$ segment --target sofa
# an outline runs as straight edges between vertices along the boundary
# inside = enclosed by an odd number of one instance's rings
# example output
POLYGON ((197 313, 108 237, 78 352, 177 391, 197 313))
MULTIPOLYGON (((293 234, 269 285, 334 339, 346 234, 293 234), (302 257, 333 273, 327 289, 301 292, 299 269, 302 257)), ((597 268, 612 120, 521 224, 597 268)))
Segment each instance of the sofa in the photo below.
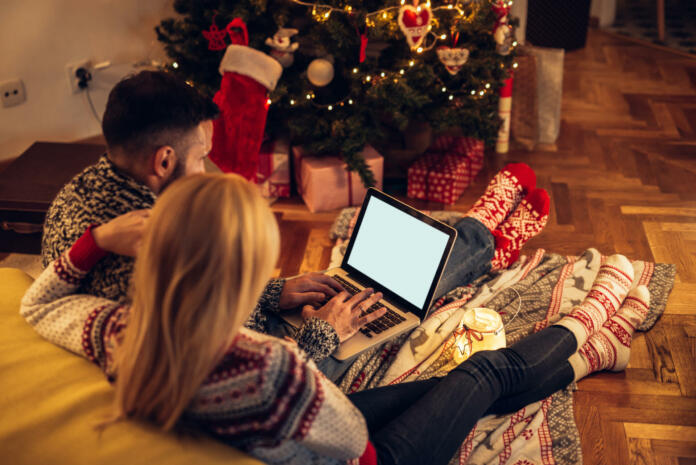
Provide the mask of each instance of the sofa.
POLYGON ((260 462, 237 450, 208 438, 189 438, 161 432, 150 426, 132 421, 117 422, 100 432, 93 427, 105 417, 112 403, 113 390, 97 366, 42 339, 19 315, 20 300, 33 279, 19 269, 0 268, 0 455, 3 463, 18 465, 50 464, 91 465, 129 464, 166 465, 192 464, 260 465, 260 462))

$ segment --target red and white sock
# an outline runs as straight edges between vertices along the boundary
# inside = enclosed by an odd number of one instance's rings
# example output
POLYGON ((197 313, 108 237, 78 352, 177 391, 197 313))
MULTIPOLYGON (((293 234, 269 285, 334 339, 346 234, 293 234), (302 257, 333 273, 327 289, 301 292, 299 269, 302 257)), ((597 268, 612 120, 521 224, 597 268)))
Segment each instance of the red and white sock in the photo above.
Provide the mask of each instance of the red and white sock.
POLYGON ((637 327, 641 325, 648 315, 650 295, 646 286, 642 285, 630 291, 622 306, 613 317, 607 320, 599 332, 591 336, 585 344, 573 355, 569 358, 569 362, 573 368, 576 381, 594 372, 608 370, 617 372, 625 369, 630 359, 630 347, 632 340, 632 336, 637 327))
POLYGON ((578 347, 582 347, 590 336, 599 331, 606 321, 616 313, 631 287, 634 276, 634 271, 631 262, 624 256, 616 254, 611 256, 606 260, 605 264, 601 266, 591 289, 581 304, 573 308, 569 314, 554 324, 563 326, 573 332, 576 338, 578 347))
POLYGON ((519 258, 521 248, 527 241, 541 232, 547 223, 550 206, 550 197, 545 189, 535 189, 522 200, 514 211, 493 233, 496 243, 495 255, 492 261, 492 270, 506 269, 519 258))
POLYGON ((494 176, 487 187, 485 192, 465 215, 477 219, 491 231, 495 230, 502 221, 511 213, 525 193, 529 192, 536 187, 536 176, 533 170, 527 165, 523 163, 510 163, 494 176))

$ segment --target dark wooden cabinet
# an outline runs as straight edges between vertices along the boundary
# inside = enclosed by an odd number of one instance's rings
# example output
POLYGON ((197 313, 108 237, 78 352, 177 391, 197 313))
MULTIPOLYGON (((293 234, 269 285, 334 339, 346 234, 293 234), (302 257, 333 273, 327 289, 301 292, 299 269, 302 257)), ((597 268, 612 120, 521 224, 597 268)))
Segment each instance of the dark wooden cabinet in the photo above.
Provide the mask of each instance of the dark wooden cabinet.
POLYGON ((104 145, 67 143, 36 142, 0 173, 0 252, 40 253, 41 233, 44 220, 48 207, 59 191, 70 179, 89 165, 96 162, 105 149, 104 145))

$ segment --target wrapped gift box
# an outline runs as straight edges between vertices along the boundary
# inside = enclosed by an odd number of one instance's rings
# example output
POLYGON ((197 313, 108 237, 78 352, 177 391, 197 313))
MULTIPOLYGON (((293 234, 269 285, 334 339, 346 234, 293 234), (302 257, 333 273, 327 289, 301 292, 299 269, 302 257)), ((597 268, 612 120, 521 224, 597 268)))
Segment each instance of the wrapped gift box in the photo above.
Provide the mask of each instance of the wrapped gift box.
POLYGON ((259 164, 257 174, 257 183, 262 194, 267 198, 290 197, 290 161, 289 144, 283 140, 276 141, 267 141, 262 144, 259 156, 259 164))
POLYGON ((429 151, 408 169, 408 188, 407 195, 412 198, 423 199, 440 202, 447 204, 454 204, 461 194, 471 183, 483 165, 483 142, 477 139, 452 136, 441 136, 435 142, 429 151))
MULTIPOLYGON (((348 171, 346 163, 338 157, 324 157, 308 156, 301 147, 292 147, 295 176, 298 191, 302 196, 305 203, 311 212, 325 211, 352 205, 360 205, 367 191, 357 172, 348 171)), ((362 150, 362 155, 375 177, 376 183, 375 187, 381 190, 383 178, 383 157, 372 147, 368 145, 362 150)))

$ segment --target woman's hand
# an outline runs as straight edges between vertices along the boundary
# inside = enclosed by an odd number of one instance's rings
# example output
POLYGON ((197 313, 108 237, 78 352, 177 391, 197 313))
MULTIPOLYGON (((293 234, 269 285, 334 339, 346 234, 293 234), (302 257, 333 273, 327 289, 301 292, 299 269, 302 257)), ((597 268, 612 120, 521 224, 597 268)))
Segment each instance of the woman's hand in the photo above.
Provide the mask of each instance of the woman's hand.
POLYGON ((117 217, 102 225, 97 226, 92 230, 92 234, 97 246, 106 251, 116 254, 135 257, 148 221, 150 213, 149 209, 133 211, 117 217))
POLYGON ((311 304, 317 305, 333 297, 343 290, 339 283, 328 275, 314 272, 305 274, 294 278, 287 279, 282 290, 279 302, 279 309, 289 309, 311 304))
POLYGON ((382 293, 374 293, 373 289, 368 288, 353 296, 345 291, 340 292, 319 309, 316 309, 309 305, 304 305, 301 316, 305 319, 312 317, 320 318, 330 324, 335 330, 341 343, 352 336, 361 328, 367 324, 383 316, 386 312, 386 308, 383 307, 371 313, 361 317, 361 313, 377 302, 383 297, 382 293))

